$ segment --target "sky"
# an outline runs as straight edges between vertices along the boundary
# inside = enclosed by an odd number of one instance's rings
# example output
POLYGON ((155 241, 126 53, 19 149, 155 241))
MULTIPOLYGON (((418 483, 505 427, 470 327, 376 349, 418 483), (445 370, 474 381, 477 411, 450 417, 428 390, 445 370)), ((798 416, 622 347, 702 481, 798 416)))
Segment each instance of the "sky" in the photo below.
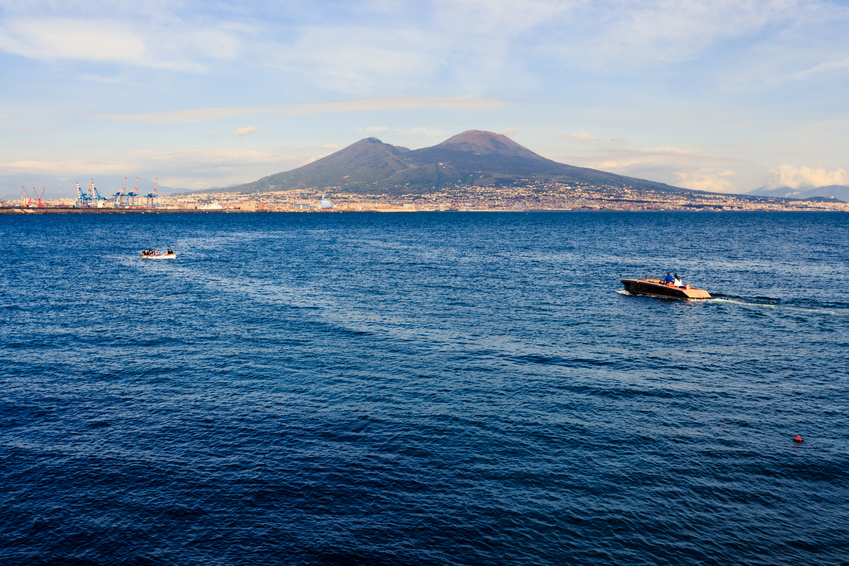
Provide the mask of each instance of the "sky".
POLYGON ((0 198, 18 198, 22 184, 46 189, 45 198, 75 197, 74 183, 141 177, 143 194, 155 177, 161 186, 195 190, 239 184, 307 164, 368 136, 413 149, 430 146, 471 128, 502 133, 536 153, 556 161, 702 190, 742 194, 764 186, 802 188, 849 182, 849 0, 395 0, 330 1, 0 0, 0 198))

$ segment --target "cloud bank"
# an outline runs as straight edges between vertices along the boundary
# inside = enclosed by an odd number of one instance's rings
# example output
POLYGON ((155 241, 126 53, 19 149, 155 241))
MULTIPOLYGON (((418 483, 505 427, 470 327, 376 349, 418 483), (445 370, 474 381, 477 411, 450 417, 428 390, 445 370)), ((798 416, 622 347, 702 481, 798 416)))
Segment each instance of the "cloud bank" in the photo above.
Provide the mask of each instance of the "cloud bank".
POLYGON ((261 129, 260 127, 250 126, 239 128, 231 134, 235 137, 244 137, 255 133, 260 131, 261 129))
POLYGON ((844 169, 831 170, 810 168, 806 166, 798 167, 783 164, 780 168, 771 169, 768 173, 766 187, 772 189, 783 187, 788 187, 794 189, 801 189, 835 185, 849 186, 849 172, 844 169))
POLYGON ((198 123, 239 116, 251 115, 300 116, 348 112, 369 112, 393 110, 433 109, 486 110, 498 109, 506 105, 504 101, 487 99, 444 97, 396 97, 353 100, 340 102, 294 104, 263 107, 235 107, 205 108, 149 113, 101 114, 96 118, 127 122, 181 123, 198 123))

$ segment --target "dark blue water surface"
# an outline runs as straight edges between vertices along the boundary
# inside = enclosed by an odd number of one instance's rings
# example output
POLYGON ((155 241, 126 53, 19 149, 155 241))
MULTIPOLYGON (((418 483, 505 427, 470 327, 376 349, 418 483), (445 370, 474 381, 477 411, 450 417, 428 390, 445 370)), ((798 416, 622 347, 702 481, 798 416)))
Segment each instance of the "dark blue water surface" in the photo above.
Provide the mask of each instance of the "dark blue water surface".
POLYGON ((849 564, 849 213, 595 213, 238 214, 3 215, 0 225, 0 564, 236 565, 249 564, 849 564), (668 272, 711 291, 714 300, 690 303, 626 295, 618 279, 668 272), (145 247, 174 247, 176 261, 144 261, 137 254, 145 247))

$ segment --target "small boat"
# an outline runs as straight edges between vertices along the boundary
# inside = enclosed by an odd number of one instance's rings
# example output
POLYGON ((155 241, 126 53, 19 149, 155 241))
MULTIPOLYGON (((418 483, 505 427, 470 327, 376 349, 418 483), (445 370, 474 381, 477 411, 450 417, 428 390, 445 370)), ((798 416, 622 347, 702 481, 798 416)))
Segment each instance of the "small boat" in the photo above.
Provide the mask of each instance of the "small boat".
POLYGON ((711 295, 707 291, 693 287, 688 285, 677 287, 673 284, 666 284, 662 280, 654 278, 642 278, 638 279, 620 279, 629 293, 636 295, 645 295, 690 300, 710 299, 711 295))
POLYGON ((176 255, 173 251, 169 249, 166 253, 162 253, 158 250, 144 250, 140 255, 141 258, 148 259, 175 259, 176 255))

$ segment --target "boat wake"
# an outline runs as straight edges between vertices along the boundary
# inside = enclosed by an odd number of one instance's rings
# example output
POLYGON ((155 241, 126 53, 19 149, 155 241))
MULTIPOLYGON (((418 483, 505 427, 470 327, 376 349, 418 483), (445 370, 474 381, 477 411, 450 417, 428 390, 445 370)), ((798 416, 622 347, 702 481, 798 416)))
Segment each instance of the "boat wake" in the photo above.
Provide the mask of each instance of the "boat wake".
POLYGON ((715 296, 707 302, 718 304, 726 304, 763 312, 768 311, 780 313, 804 315, 820 315, 842 317, 849 317, 849 305, 841 304, 819 304, 815 303, 803 304, 794 303, 767 297, 748 298, 727 296, 715 296))
MULTIPOLYGON (((849 304, 837 303, 830 303, 826 304, 809 301, 801 304, 797 301, 787 301, 780 299, 768 297, 753 297, 749 298, 743 297, 720 295, 715 295, 710 299, 698 302, 720 305, 731 305, 762 313, 772 312, 777 314, 796 315, 813 315, 843 317, 849 317, 849 304)), ((620 295, 632 297, 639 297, 623 289, 615 291, 620 295)))

